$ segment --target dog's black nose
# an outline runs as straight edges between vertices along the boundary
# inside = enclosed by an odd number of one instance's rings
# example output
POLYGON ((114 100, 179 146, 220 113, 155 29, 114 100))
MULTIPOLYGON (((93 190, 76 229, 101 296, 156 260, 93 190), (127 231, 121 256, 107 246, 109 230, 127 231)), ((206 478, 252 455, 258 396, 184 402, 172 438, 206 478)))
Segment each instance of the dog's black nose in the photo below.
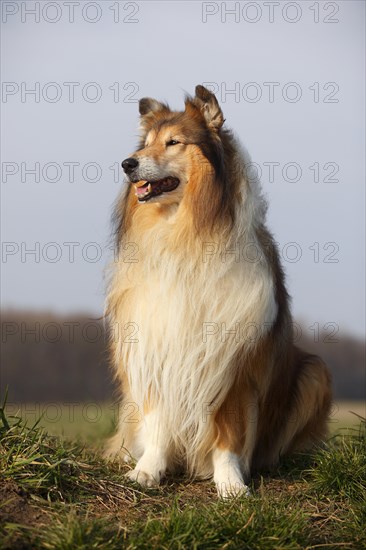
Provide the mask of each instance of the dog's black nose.
POLYGON ((126 158, 122 163, 122 167, 125 172, 127 174, 133 171, 138 165, 138 161, 134 158, 126 158))

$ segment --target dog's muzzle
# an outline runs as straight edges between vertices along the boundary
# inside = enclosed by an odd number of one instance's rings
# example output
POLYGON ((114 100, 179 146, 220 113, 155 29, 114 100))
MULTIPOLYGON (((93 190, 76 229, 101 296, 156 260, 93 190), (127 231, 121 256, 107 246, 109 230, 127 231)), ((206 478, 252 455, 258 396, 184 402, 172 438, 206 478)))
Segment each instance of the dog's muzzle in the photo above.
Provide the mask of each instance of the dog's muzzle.
POLYGON ((152 180, 140 179, 138 174, 133 172, 139 172, 136 170, 139 166, 139 161, 132 157, 126 159, 121 163, 124 171, 129 178, 130 182, 134 184, 135 188, 135 194, 137 197, 139 202, 145 202, 154 197, 156 197, 164 193, 170 192, 177 188, 180 182, 178 178, 172 176, 168 176, 160 179, 152 180))

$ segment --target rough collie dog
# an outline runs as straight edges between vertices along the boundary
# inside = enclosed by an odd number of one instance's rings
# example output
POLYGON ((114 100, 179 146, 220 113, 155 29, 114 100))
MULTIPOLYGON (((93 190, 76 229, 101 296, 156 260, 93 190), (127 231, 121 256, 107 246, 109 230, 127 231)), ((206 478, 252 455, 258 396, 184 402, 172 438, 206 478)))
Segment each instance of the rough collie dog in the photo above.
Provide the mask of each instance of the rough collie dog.
POLYGON ((193 477, 213 478, 220 496, 225 497, 249 492, 246 483, 253 468, 273 466, 286 453, 307 448, 324 437, 331 397, 329 373, 321 359, 294 347, 288 296, 276 246, 265 224, 266 205, 257 182, 250 179, 246 173, 247 157, 230 131, 225 128, 223 115, 215 96, 203 86, 196 86, 195 97, 186 97, 184 112, 172 111, 167 105, 150 98, 140 99, 141 139, 137 150, 121 163, 129 182, 116 207, 118 258, 114 263, 106 309, 111 325, 110 345, 115 371, 123 392, 118 431, 110 442, 108 453, 126 461, 131 457, 138 462, 128 473, 129 478, 147 486, 158 484, 168 470, 181 466, 193 477))

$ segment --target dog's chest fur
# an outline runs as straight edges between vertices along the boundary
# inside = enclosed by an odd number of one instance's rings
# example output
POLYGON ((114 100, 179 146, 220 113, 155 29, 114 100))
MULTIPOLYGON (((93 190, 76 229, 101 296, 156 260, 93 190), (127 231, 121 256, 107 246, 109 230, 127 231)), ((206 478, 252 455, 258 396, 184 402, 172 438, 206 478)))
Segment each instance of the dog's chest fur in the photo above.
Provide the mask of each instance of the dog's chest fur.
POLYGON ((243 341, 249 324, 257 323, 259 328, 263 328, 263 321, 270 326, 276 315, 272 281, 266 266, 258 263, 239 262, 235 254, 222 254, 222 244, 217 241, 207 242, 182 243, 174 232, 176 226, 167 220, 147 232, 138 242, 138 261, 133 263, 120 263, 114 277, 115 295, 119 297, 114 321, 122 327, 132 322, 136 329, 134 341, 122 340, 119 349, 119 364, 127 376, 132 398, 142 410, 148 404, 158 408, 164 429, 171 430, 184 446, 185 433, 202 440, 202 434, 207 431, 207 413, 215 403, 219 407, 233 382, 235 357, 239 349, 246 345, 250 348, 250 343, 243 341), (207 250, 216 252, 206 255, 207 250))

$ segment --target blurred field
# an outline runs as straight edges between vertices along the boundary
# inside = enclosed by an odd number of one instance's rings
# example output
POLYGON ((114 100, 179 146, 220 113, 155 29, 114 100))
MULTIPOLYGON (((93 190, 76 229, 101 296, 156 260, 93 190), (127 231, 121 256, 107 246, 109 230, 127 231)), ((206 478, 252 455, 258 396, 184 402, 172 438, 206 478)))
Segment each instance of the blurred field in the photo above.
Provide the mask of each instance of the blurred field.
POLYGON ((21 417, 27 424, 31 428, 37 421, 39 427, 45 428, 49 435, 62 436, 68 439, 79 440, 89 442, 99 442, 110 435, 113 431, 117 423, 118 415, 118 404, 114 403, 55 403, 21 404, 6 404, 6 413, 10 416, 14 416, 21 417))
MULTIPOLYGON (((40 427, 44 427, 50 435, 64 436, 65 438, 97 443, 101 441, 112 433, 116 425, 118 417, 118 403, 70 403, 66 404, 58 403, 45 403, 43 404, 8 404, 6 408, 7 414, 22 417, 30 427, 38 421, 40 427)), ((330 418, 329 427, 331 435, 343 429, 359 425, 360 417, 366 418, 366 405, 364 401, 337 401, 333 403, 330 418)), ((132 411, 125 410, 126 414, 132 411)))
POLYGON ((329 428, 331 433, 334 433, 341 429, 357 426, 359 425, 360 417, 365 418, 366 416, 366 405, 365 401, 335 401, 333 404, 330 417, 329 428))

